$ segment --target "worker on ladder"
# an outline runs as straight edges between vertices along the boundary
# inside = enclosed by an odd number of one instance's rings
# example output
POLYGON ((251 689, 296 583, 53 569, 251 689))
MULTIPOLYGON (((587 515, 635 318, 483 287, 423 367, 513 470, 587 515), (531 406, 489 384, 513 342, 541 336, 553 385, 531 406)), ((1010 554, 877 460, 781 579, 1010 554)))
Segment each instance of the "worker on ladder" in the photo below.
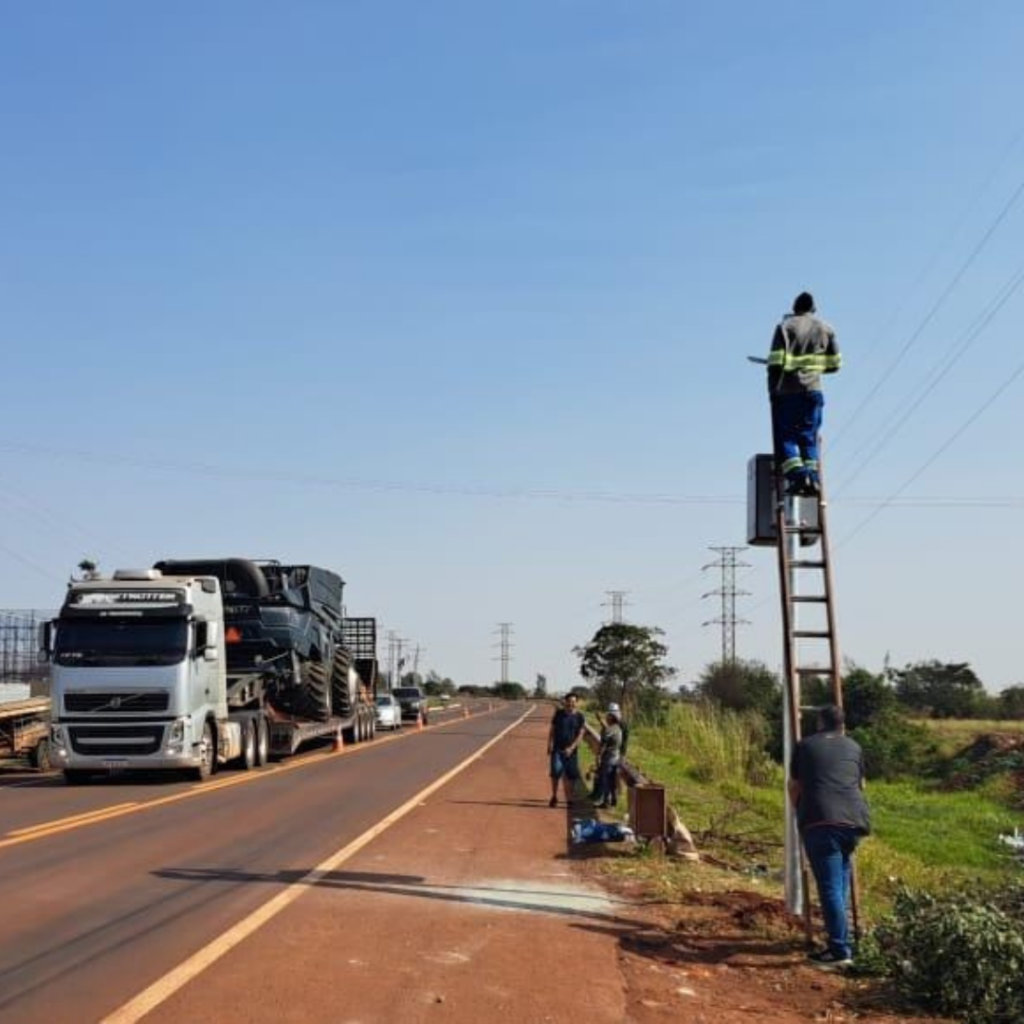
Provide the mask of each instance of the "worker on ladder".
POLYGON ((776 328, 767 362, 768 389, 770 394, 776 471, 785 477, 787 494, 814 497, 820 494, 818 437, 821 425, 824 397, 821 388, 821 374, 838 372, 841 367, 841 356, 832 327, 816 316, 814 299, 809 292, 801 292, 794 301, 791 315, 786 315, 776 328))

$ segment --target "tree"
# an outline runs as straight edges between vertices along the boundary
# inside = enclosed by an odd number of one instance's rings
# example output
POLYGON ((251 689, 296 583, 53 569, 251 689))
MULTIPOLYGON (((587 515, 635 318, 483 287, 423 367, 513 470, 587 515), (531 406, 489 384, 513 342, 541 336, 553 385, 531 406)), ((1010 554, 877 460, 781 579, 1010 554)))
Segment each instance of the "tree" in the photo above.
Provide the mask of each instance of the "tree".
POLYGON ((528 694, 526 689, 522 684, 513 681, 496 683, 492 689, 495 696, 502 699, 511 700, 522 700, 526 698, 528 694))
POLYGON ((1004 688, 998 697, 999 716, 1005 719, 1024 719, 1024 683, 1004 688))
POLYGON ((936 718, 973 718, 986 702, 983 684, 967 663, 943 663, 933 660, 907 665, 903 670, 891 670, 897 698, 908 709, 924 713, 936 718))
POLYGON ((697 694, 726 708, 737 711, 755 710, 768 716, 776 707, 781 689, 778 677, 761 662, 739 660, 733 663, 717 662, 707 665, 696 685, 697 694))
POLYGON ((533 698, 542 700, 547 698, 547 677, 539 672, 536 676, 536 680, 533 696, 533 698))
POLYGON ((669 649, 656 638, 664 634, 661 629, 624 623, 613 623, 601 627, 586 646, 572 649, 580 660, 580 675, 593 685, 594 696, 602 703, 619 702, 628 714, 660 704, 667 698, 661 684, 674 677, 676 670, 663 662, 669 649))

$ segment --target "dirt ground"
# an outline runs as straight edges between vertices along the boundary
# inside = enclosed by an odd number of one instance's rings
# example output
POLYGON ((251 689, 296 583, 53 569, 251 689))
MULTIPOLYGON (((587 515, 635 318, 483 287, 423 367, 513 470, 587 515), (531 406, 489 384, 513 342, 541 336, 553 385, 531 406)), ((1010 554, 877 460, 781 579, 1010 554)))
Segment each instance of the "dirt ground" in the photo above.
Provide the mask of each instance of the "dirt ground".
MULTIPOLYGON (((573 812, 548 807, 545 747, 547 721, 538 714, 519 726, 485 756, 338 869, 312 884, 299 900, 162 1004, 148 1020, 202 1019, 206 1006, 220 1006, 219 1021, 304 1021, 389 1022, 511 1020, 518 1022, 685 1022, 925 1021, 886 1010, 885 993, 876 985, 823 973, 805 965, 801 932, 794 930, 778 902, 756 893, 695 885, 684 898, 670 902, 652 897, 645 882, 609 873, 608 866, 623 848, 570 848, 567 838, 573 812), (231 997, 242 990, 249 995, 244 1005, 231 997)), ((274 887, 277 877, 246 879, 274 887)))

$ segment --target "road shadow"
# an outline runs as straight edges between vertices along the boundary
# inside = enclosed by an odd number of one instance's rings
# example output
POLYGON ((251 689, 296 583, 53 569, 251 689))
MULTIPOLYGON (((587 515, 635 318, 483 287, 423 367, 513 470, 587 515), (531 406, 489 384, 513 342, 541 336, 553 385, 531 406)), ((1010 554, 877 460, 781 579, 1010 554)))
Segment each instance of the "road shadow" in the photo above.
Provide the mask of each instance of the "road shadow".
POLYGON ((543 798, 525 798, 521 800, 449 800, 445 802, 452 805, 481 806, 500 806, 550 810, 548 800, 543 798))
POLYGON ((617 915, 598 908, 613 905, 631 906, 631 902, 617 899, 603 892, 548 890, 518 886, 470 885, 460 886, 428 882, 424 877, 363 872, 331 871, 318 874, 310 870, 290 869, 273 872, 251 872, 234 869, 181 867, 152 871, 153 877, 190 883, 259 884, 281 886, 306 884, 313 888, 356 891, 392 895, 513 911, 539 913, 612 925, 622 923, 617 915))

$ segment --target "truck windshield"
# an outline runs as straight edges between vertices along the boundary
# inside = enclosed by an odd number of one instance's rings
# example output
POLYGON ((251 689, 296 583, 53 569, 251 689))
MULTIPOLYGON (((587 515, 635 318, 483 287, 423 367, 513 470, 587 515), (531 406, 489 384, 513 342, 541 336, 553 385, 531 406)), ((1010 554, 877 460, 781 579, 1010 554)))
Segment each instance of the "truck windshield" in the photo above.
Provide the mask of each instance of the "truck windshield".
POLYGON ((401 699, 417 699, 421 698, 421 692, 416 688, 401 687, 403 688, 397 688, 392 691, 395 697, 401 699))
POLYGON ((182 662, 187 651, 188 625, 184 619, 118 621, 114 620, 64 619, 58 623, 54 656, 55 663, 65 666, 167 665, 182 662))

